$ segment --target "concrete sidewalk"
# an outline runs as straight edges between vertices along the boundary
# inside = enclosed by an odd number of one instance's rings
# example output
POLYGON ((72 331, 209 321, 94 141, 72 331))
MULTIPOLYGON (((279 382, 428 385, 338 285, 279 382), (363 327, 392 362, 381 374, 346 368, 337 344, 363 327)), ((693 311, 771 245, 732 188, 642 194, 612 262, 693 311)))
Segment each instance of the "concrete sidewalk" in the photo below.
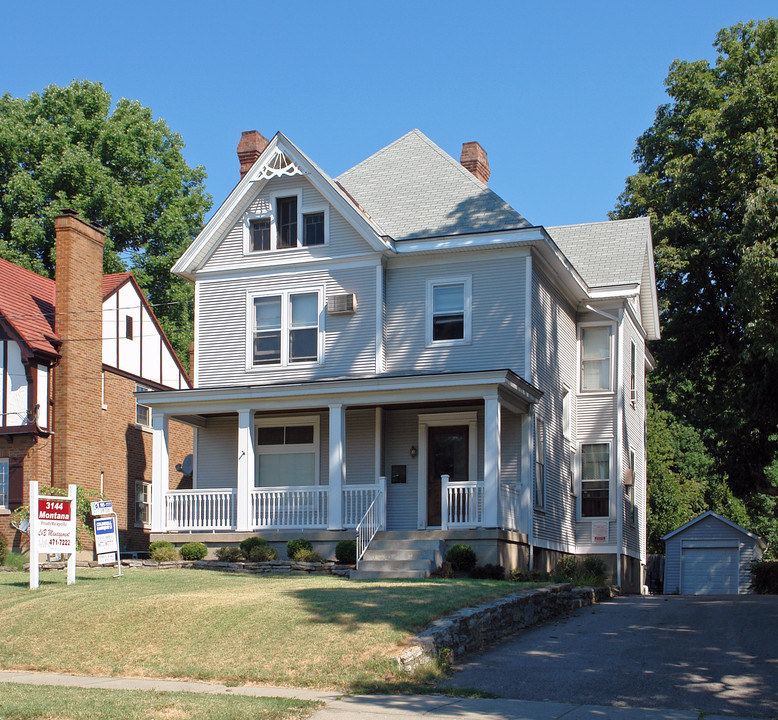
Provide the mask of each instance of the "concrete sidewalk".
MULTIPOLYGON (((366 696, 344 697, 336 693, 299 688, 263 686, 243 686, 229 687, 222 684, 154 679, 67 675, 63 674, 25 671, 0 671, 0 682, 113 690, 144 690, 234 695, 257 697, 280 697, 323 701, 327 706, 313 714, 310 720, 407 720, 411 718, 426 717, 437 720, 600 720, 611 717, 619 720, 698 720, 699 714, 695 711, 682 711, 630 708, 527 701, 511 699, 467 699, 439 696, 366 696)), ((730 715, 726 716, 706 715, 706 720, 743 720, 730 715)))

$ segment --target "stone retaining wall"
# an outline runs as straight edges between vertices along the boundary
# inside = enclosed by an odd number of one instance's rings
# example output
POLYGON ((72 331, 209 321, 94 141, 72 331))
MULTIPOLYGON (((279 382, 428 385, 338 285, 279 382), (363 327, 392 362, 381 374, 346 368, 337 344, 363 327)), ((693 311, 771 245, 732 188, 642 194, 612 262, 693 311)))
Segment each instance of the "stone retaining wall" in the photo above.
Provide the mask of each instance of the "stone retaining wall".
POLYGON ((484 603, 476 607, 463 609, 433 622, 430 626, 409 640, 406 648, 397 659, 401 670, 409 671, 445 655, 450 660, 458 659, 467 654, 477 651, 522 629, 582 607, 609 599, 619 594, 617 587, 593 588, 574 588, 566 583, 521 592, 484 603))

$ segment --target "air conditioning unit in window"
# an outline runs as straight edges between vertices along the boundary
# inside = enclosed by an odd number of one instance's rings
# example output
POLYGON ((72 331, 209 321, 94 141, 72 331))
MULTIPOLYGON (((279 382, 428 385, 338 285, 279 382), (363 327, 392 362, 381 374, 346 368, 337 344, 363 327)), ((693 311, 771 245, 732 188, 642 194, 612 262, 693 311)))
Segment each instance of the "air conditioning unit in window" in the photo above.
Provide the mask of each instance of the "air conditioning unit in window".
POLYGON ((633 485, 634 481, 634 471, 631 469, 626 469, 624 472, 624 485, 628 487, 633 485))
POLYGON ((331 315, 335 315, 352 314, 356 312, 357 306, 357 297, 353 292, 333 295, 328 297, 327 306, 327 312, 331 315))

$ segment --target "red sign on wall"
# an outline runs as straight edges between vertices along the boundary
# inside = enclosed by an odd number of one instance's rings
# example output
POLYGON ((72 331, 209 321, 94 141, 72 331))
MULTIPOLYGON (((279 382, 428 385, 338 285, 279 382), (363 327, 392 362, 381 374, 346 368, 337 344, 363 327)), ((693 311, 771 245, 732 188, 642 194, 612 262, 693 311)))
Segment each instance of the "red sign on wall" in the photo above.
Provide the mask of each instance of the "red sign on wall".
POLYGON ((38 499, 38 519, 49 521, 71 521, 71 501, 66 500, 38 499))

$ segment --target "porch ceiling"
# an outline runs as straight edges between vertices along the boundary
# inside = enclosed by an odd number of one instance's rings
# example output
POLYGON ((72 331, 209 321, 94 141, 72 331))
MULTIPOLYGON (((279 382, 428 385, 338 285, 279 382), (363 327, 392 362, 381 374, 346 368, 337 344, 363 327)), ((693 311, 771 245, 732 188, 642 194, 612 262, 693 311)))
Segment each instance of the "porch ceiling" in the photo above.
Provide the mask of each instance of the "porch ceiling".
POLYGON ((540 400, 543 393, 511 371, 500 370, 410 375, 386 375, 363 378, 325 380, 267 385, 186 390, 145 392, 142 401, 156 412, 184 419, 197 425, 196 416, 247 409, 266 411, 300 410, 339 404, 347 406, 368 405, 395 405, 413 403, 463 401, 498 396, 500 402, 516 412, 526 412, 530 405, 540 400))

